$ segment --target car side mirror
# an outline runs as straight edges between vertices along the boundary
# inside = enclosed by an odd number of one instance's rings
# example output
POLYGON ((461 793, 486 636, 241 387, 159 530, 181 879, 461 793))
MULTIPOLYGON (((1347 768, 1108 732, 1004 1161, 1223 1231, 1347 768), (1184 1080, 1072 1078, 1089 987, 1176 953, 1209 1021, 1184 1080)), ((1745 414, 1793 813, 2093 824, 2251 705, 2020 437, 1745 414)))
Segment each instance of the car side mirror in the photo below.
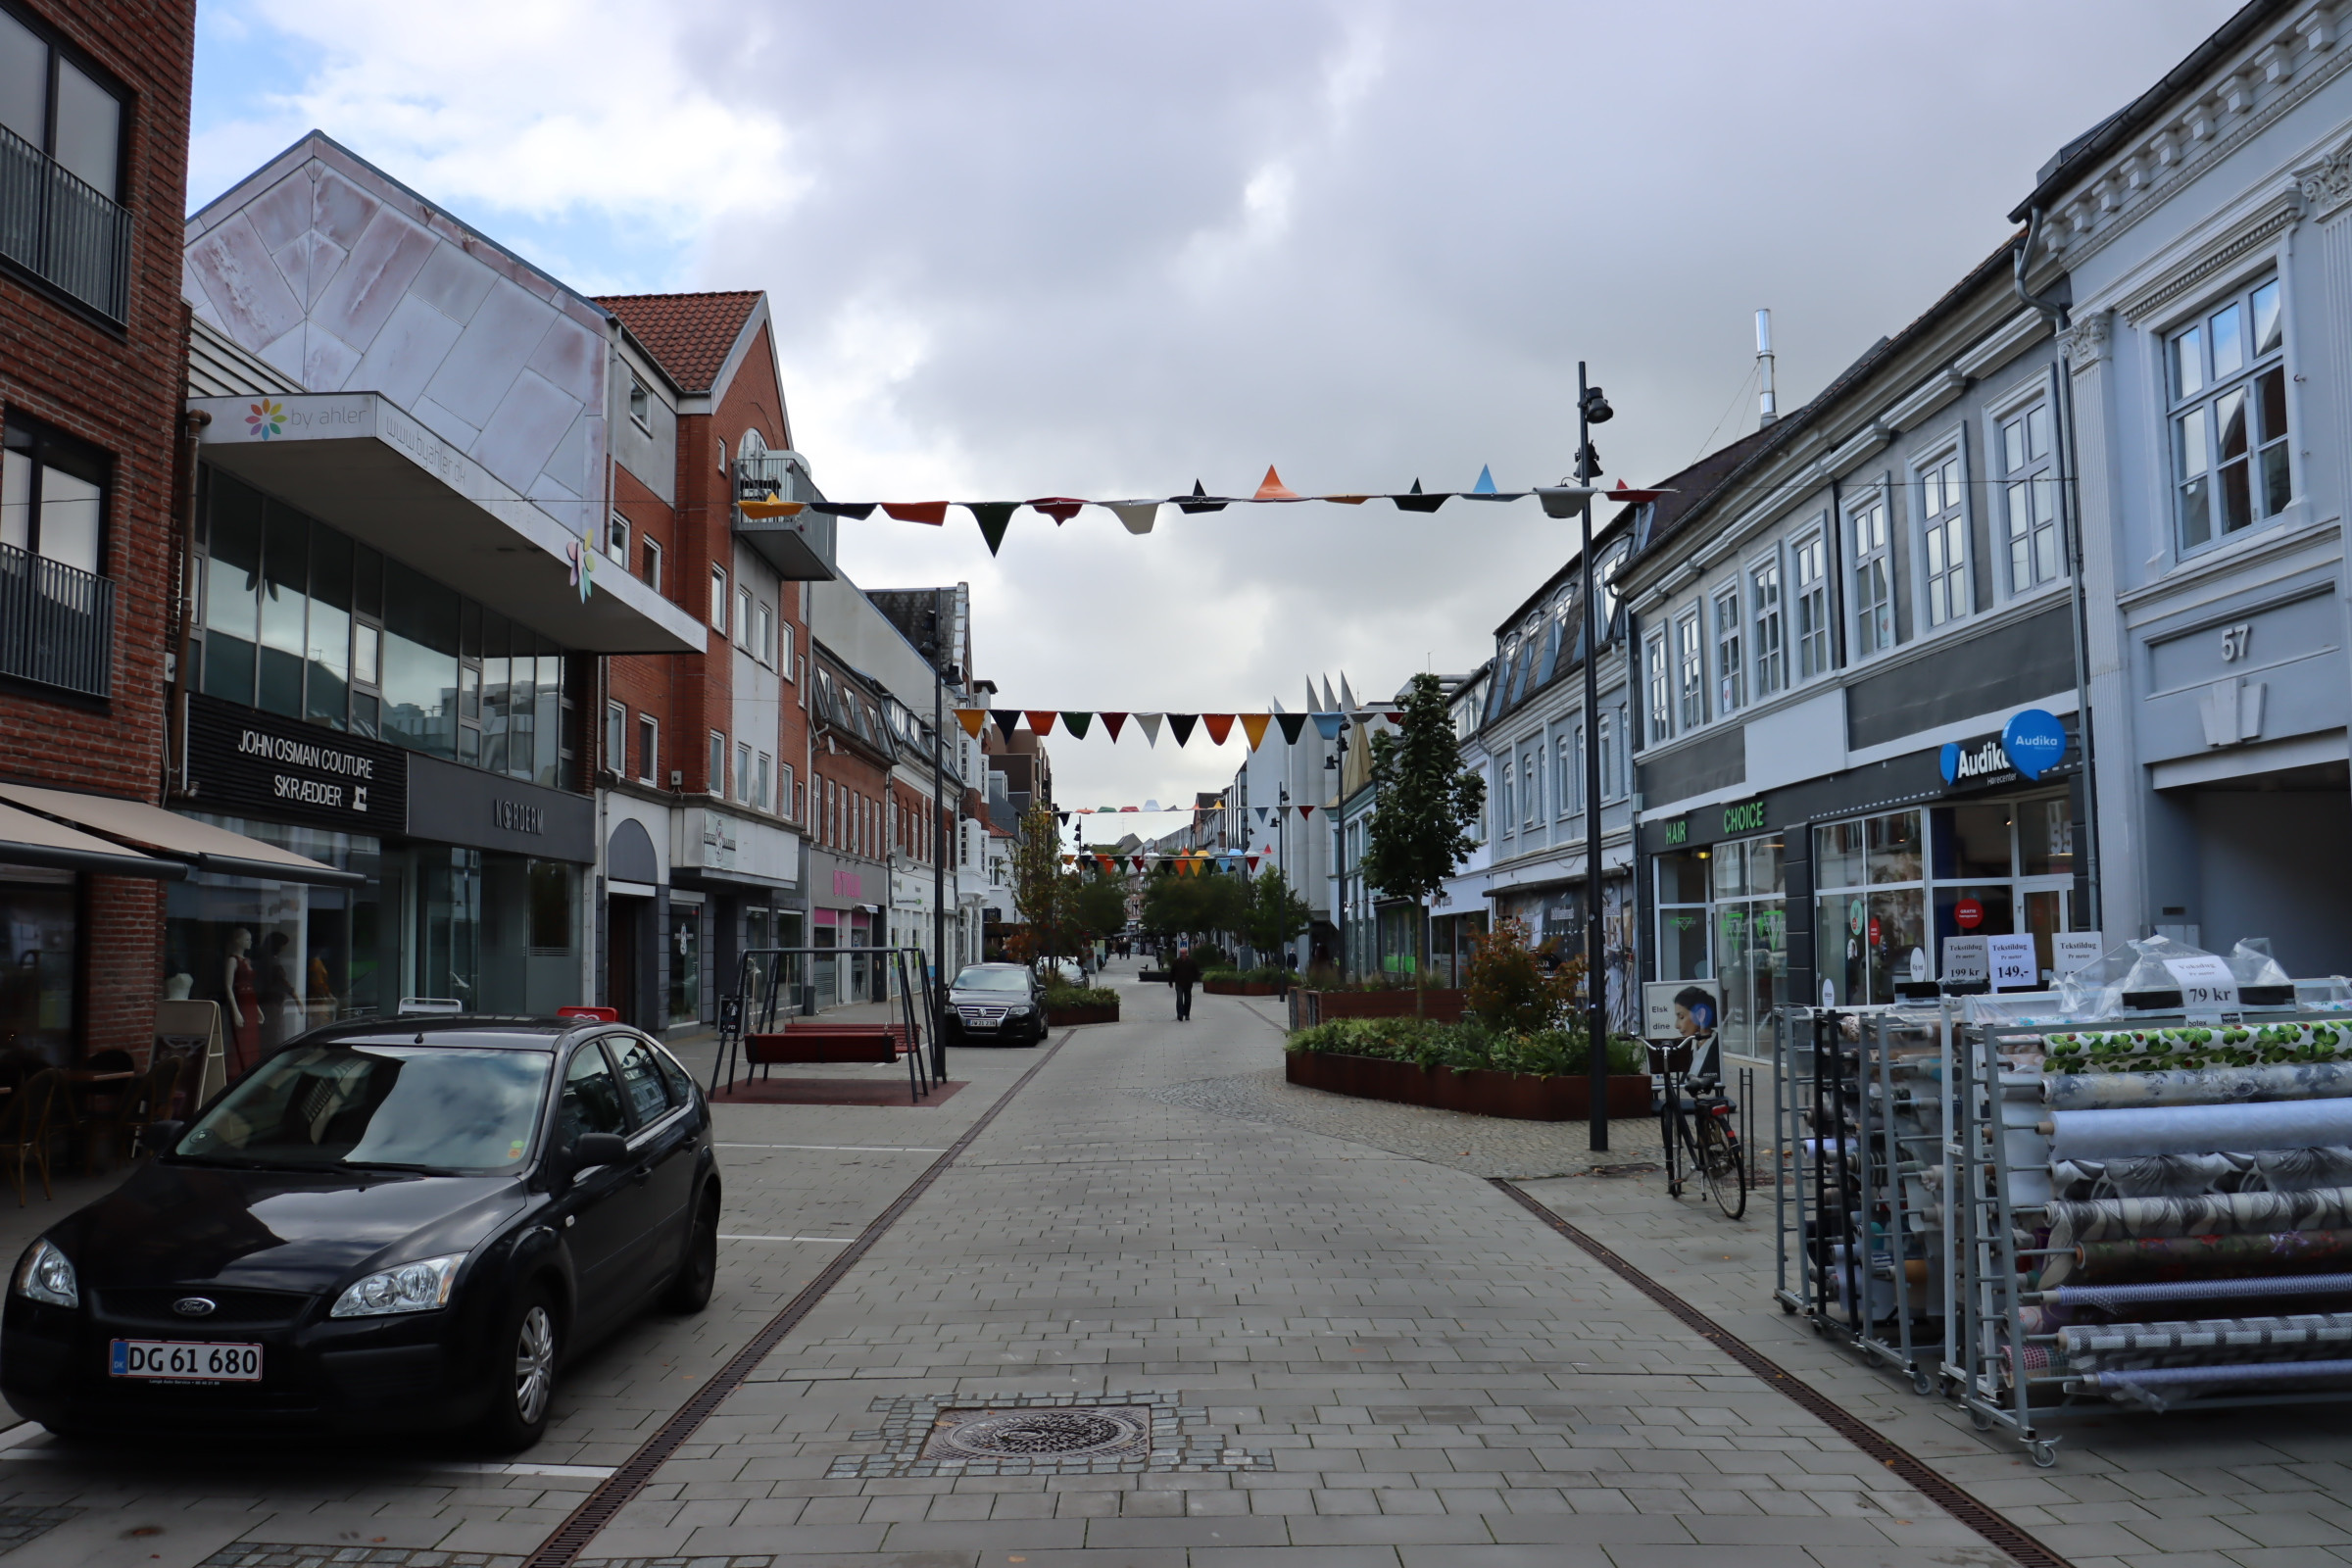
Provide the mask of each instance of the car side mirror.
POLYGON ((569 1164, 573 1173, 595 1167, 624 1163, 628 1156, 627 1142, 619 1135, 603 1132, 591 1132, 580 1135, 572 1150, 569 1164))

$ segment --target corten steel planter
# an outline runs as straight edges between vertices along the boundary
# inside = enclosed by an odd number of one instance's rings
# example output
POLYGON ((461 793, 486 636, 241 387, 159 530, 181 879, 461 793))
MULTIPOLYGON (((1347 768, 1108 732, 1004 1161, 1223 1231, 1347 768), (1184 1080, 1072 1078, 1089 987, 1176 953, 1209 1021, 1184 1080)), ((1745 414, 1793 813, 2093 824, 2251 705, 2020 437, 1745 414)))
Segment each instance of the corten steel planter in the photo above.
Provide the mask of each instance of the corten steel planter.
MULTIPOLYGON (((1333 1053, 1288 1051, 1286 1054, 1286 1078, 1291 1083, 1344 1095, 1504 1118, 1548 1121, 1582 1120, 1590 1115, 1589 1079, 1581 1075, 1536 1075, 1478 1069, 1460 1070, 1333 1053)), ((1608 1081, 1608 1114, 1613 1117, 1648 1116, 1651 1112, 1651 1079, 1645 1074, 1611 1075, 1608 1081)))
POLYGON ((880 1029, 849 1029, 835 1030, 799 1029, 775 1033, 749 1033, 743 1038, 746 1060, 757 1065, 803 1063, 891 1063, 897 1059, 899 1041, 880 1029))
MULTIPOLYGON (((1317 991, 1304 993, 1303 1026, 1346 1018, 1416 1016, 1415 992, 1407 989, 1396 991, 1317 991)), ((1463 1020, 1465 1000, 1462 990, 1432 988, 1419 993, 1422 1000, 1420 1015, 1437 1022, 1457 1023, 1463 1020)))
POLYGON ((1274 983, 1268 982, 1204 979, 1201 987, 1206 994, 1237 996, 1271 996, 1277 994, 1278 989, 1274 983))
POLYGON ((1049 1027, 1055 1027, 1114 1023, 1120 1021, 1120 1009, 1116 1003, 1109 1004, 1094 1004, 1052 1007, 1048 1010, 1049 1027))

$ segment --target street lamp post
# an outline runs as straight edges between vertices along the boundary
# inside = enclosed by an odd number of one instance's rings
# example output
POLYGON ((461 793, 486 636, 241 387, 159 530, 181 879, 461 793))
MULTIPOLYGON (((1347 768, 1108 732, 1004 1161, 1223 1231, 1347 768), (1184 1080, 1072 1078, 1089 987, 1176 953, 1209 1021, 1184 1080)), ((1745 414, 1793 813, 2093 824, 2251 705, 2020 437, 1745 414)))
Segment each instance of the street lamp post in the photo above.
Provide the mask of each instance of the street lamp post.
MULTIPOLYGON (((1602 923, 1602 814, 1598 749, 1596 600, 1592 528, 1592 495, 1589 487, 1580 504, 1583 690, 1586 730, 1587 1009, 1590 1084, 1590 1151, 1604 1152, 1608 1150, 1608 1043, 1604 935, 1602 923)), ((1575 475, 1580 486, 1590 487, 1599 471, 1598 460, 1589 441, 1590 425, 1614 416, 1599 387, 1587 384, 1586 362, 1579 361, 1579 437, 1575 475)))

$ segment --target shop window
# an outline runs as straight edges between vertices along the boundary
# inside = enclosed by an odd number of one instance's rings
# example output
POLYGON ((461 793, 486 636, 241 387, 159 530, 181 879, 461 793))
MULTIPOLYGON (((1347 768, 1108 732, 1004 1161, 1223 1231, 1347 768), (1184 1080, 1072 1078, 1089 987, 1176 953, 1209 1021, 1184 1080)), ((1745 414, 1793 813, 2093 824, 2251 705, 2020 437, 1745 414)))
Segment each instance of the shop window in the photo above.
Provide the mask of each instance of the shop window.
POLYGON ((2212 310, 2168 339, 2167 354, 2180 548, 2190 551, 2277 514, 2292 500, 2281 296, 2275 277, 2212 310))
POLYGON ((1865 657, 1893 649, 1895 640, 1894 592, 1885 499, 1874 497, 1853 509, 1847 519, 1853 554, 1853 603, 1854 632, 1859 655, 1865 657))
POLYGON ((433 756, 455 758, 455 698, 458 646, 459 598, 455 592, 397 563, 386 562, 386 612, 382 681, 384 734, 388 740, 433 756))
POLYGON ((1694 611, 1680 618, 1675 627, 1675 672, 1678 727, 1686 733, 1705 723, 1706 704, 1702 626, 1698 612, 1694 611))
POLYGON ((230 1049, 244 1062, 307 1030, 342 1019, 371 1015, 397 1004, 407 932, 398 918, 383 919, 380 845, 374 838, 262 821, 198 815, 203 820, 369 878, 364 887, 336 888, 271 883, 203 871, 167 886, 163 953, 164 999, 216 1003, 230 1049))
POLYGON ((1743 707, 1746 699, 1746 678, 1742 648, 1742 625, 1741 595, 1736 581, 1716 596, 1713 602, 1718 714, 1728 716, 1743 707))
POLYGON ((1928 621, 1932 628, 1965 616, 1970 611, 1964 493, 1960 455, 1955 453, 1921 471, 1918 478, 1920 498, 1924 584, 1928 621))
POLYGON ((699 1022, 701 1014, 702 978, 701 967, 703 906, 671 905, 670 966, 667 1004, 668 1022, 671 1027, 699 1022))
POLYGON ((204 576, 206 636, 204 687, 206 694, 247 706, 254 702, 256 658, 259 630, 263 520, 266 505, 260 493, 212 469, 209 482, 208 550, 204 576))
POLYGON ((2011 593, 2020 592, 2056 579, 2060 571, 2060 545, 2049 409, 2046 402, 2037 401, 1999 422, 1997 454, 2003 469, 2002 493, 2011 593))
POLYGON ((1781 563, 1775 558, 1751 569, 1748 575, 1748 598, 1754 641, 1755 697, 1761 702, 1786 689, 1788 684, 1788 661, 1781 563))
POLYGON ((637 726, 637 757, 636 775, 640 782, 651 785, 659 782, 659 722, 652 714, 640 714, 637 726))
POLYGON ((1827 672, 1833 666, 1826 536, 1818 530, 1796 543, 1791 552, 1799 680, 1809 680, 1827 672))
POLYGON ((61 1066, 74 1065, 76 973, 79 961, 75 878, 71 872, 10 867, 0 874, 0 1051, 12 1058, 61 1066))
POLYGON ((346 727, 350 706, 351 654, 353 635, 353 584, 354 549, 349 537, 320 523, 311 529, 310 588, 306 649, 306 717, 338 730, 346 727))
POLYGON ((1707 894, 1708 861, 1704 851, 1682 851, 1654 857, 1658 976, 1662 980, 1707 979, 1712 973, 1708 951, 1709 919, 1707 894))
POLYGON ((575 869, 565 862, 533 858, 529 863, 529 947, 532 956, 567 956, 576 950, 576 923, 575 869))

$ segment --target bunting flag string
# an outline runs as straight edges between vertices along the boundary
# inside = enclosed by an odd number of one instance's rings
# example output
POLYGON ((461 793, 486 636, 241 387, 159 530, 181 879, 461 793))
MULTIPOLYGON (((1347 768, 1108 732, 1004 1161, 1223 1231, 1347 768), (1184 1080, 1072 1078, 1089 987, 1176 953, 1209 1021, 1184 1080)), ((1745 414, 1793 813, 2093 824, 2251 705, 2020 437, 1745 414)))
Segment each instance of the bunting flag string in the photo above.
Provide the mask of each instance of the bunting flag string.
POLYGON ((1401 710, 1380 708, 1304 712, 1216 712, 1195 713, 956 708, 952 711, 968 736, 979 740, 992 720, 1008 745, 1023 726, 1040 738, 1050 734, 1057 721, 1075 738, 1086 739, 1098 718, 1111 742, 1118 742, 1130 718, 1139 724, 1149 744, 1155 747, 1163 726, 1182 748, 1198 730, 1204 731, 1211 745, 1226 745, 1238 724, 1249 750, 1255 751, 1277 727, 1285 744, 1297 744, 1310 719, 1323 740, 1336 740, 1348 722, 1402 724, 1401 710))
POLYGON ((1304 494, 1291 490, 1271 465, 1254 492, 1247 496, 1210 495, 1197 479, 1191 493, 1157 498, 1102 499, 1052 495, 1023 501, 836 502, 784 500, 779 480, 737 501, 746 518, 792 518, 807 513, 864 521, 878 509, 892 519, 933 526, 944 525, 949 507, 958 507, 972 514, 993 556, 1000 551, 1013 515, 1025 507, 1063 524, 1091 505, 1111 512, 1132 535, 1151 534, 1160 507, 1173 506, 1187 515, 1218 513, 1233 505, 1289 505, 1311 501, 1355 507, 1374 500, 1387 500, 1405 513, 1432 514, 1449 500, 1514 502, 1533 495, 1543 499, 1547 514, 1566 517, 1583 499, 1630 501, 1650 499, 1651 492, 1629 492, 1624 496, 1569 483, 1509 491, 1498 489, 1487 465, 1468 490, 1426 491, 1417 476, 1407 492, 1365 491, 1304 494))

